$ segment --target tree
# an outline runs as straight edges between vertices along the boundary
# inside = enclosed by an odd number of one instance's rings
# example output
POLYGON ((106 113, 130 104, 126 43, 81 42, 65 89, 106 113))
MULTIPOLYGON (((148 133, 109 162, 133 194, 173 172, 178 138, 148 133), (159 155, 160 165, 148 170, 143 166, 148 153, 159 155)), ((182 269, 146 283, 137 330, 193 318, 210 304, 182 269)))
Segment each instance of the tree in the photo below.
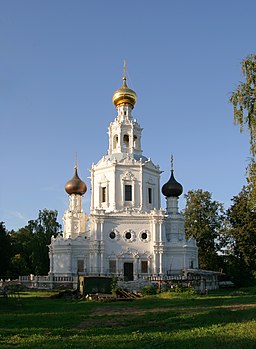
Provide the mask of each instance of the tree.
POLYGON ((0 279, 6 277, 7 277, 9 265, 10 263, 10 240, 8 234, 8 233, 3 222, 0 222, 0 279))
POLYGON ((31 255, 33 243, 33 238, 34 238, 33 234, 27 227, 23 227, 16 232, 12 231, 8 234, 10 235, 11 247, 11 256, 12 254, 10 268, 9 272, 11 277, 15 277, 16 278, 20 275, 25 275, 29 273, 34 273, 31 259, 31 255))
POLYGON ((31 272, 30 271, 27 264, 25 259, 24 258, 21 254, 15 254, 15 255, 11 257, 10 264, 10 276, 13 278, 17 278, 21 275, 27 275, 31 272))
POLYGON ((198 246, 199 267, 202 269, 215 270, 219 268, 219 258, 217 253, 220 247, 219 244, 223 223, 223 217, 224 213, 222 204, 216 201, 213 201, 210 192, 199 189, 197 190, 192 190, 185 194, 186 202, 186 206, 184 211, 185 219, 185 229, 187 238, 192 237, 196 239, 198 246))
POLYGON ((251 54, 245 58, 242 62, 242 73, 245 78, 245 82, 241 82, 237 87, 236 91, 231 94, 230 101, 233 105, 234 109, 234 118, 235 124, 239 124, 241 133, 244 129, 244 126, 248 128, 250 136, 250 143, 251 161, 248 167, 248 182, 252 189, 250 193, 249 201, 251 205, 255 210, 256 206, 256 166, 255 162, 256 148, 256 54, 251 54))
POLYGON ((15 232, 14 231, 10 233, 11 248, 12 254, 11 253, 10 273, 12 277, 29 274, 44 275, 48 273, 49 269, 48 245, 50 244, 52 235, 56 236, 61 230, 61 226, 57 221, 57 211, 44 209, 39 211, 38 219, 34 220, 30 220, 27 226, 24 227, 15 232))
POLYGON ((27 227, 26 227, 33 236, 32 248, 31 253, 31 258, 33 270, 35 274, 39 275, 43 275, 47 274, 49 270, 49 266, 48 245, 50 244, 52 235, 55 236, 61 232, 61 225, 57 221, 57 216, 58 214, 56 210, 49 210, 45 209, 39 211, 38 219, 34 220, 30 220, 27 227))
POLYGON ((252 209, 256 212, 256 163, 254 159, 251 159, 251 163, 249 165, 247 169, 248 177, 247 175, 248 187, 250 188, 249 193, 248 199, 248 203, 252 209))
POLYGON ((236 283, 240 285, 246 284, 252 280, 256 269, 256 213, 248 203, 251 189, 249 186, 243 187, 242 191, 236 196, 232 197, 233 204, 227 211, 227 217, 231 228, 227 232, 231 239, 229 254, 231 258, 233 270, 232 272, 236 283))

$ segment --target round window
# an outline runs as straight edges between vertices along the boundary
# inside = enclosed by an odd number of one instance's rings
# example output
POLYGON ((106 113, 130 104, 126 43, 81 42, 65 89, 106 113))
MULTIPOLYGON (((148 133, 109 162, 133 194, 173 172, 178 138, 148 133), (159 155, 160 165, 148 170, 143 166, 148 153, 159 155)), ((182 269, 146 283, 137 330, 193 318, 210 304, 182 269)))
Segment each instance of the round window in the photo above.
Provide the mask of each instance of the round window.
POLYGON ((128 231, 125 235, 126 239, 131 239, 131 233, 129 232, 128 231))
POLYGON ((146 238, 148 237, 146 232, 144 232, 141 234, 141 238, 144 240, 148 239, 146 238))
POLYGON ((111 232, 110 232, 109 236, 111 239, 115 239, 116 235, 117 234, 113 231, 111 232))

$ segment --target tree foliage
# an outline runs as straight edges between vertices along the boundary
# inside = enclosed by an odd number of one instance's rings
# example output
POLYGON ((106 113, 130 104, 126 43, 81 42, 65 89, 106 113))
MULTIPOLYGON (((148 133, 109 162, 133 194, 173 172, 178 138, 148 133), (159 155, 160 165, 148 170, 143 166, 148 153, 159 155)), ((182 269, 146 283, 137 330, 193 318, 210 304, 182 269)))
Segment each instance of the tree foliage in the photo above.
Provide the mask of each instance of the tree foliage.
POLYGON ((254 157, 256 153, 256 54, 251 54, 245 58, 242 62, 242 73, 245 78, 245 82, 241 82, 237 87, 236 91, 233 92, 230 98, 230 102, 234 105, 234 119, 235 123, 240 125, 240 129, 242 132, 246 125, 250 134, 251 153, 254 157))
POLYGON ((29 220, 27 228, 28 230, 33 236, 31 252, 31 259, 33 271, 36 275, 44 275, 48 273, 49 269, 49 265, 48 246, 50 243, 52 234, 55 237, 61 230, 61 225, 57 221, 57 214, 58 214, 56 210, 49 210, 45 209, 39 211, 38 219, 34 220, 29 220))
POLYGON ((256 54, 251 54, 245 58, 242 62, 242 73, 245 78, 245 82, 240 82, 235 91, 231 93, 230 101, 233 105, 234 109, 234 118, 235 124, 240 125, 240 131, 242 132, 246 126, 249 130, 250 138, 250 143, 251 161, 247 169, 248 173, 247 180, 252 189, 250 193, 249 202, 251 206, 255 211, 256 207, 256 166, 255 162, 256 148, 256 54))
POLYGON ((13 231, 9 233, 11 249, 10 247, 11 255, 9 269, 7 273, 10 276, 15 278, 21 275, 33 274, 38 275, 46 275, 49 270, 49 266, 48 245, 50 244, 52 235, 56 236, 57 234, 61 232, 61 226, 57 221, 57 211, 44 209, 39 211, 38 218, 34 220, 30 220, 26 226, 18 230, 17 232, 13 231))
POLYGON ((15 278, 20 275, 26 275, 30 273, 33 273, 33 269, 31 259, 32 244, 33 238, 33 234, 25 227, 20 229, 16 232, 12 230, 9 234, 11 243, 11 252, 12 254, 10 267, 9 272, 10 276, 15 278))
POLYGON ((192 190, 185 194, 186 201, 186 205, 184 213, 185 217, 185 229, 187 238, 192 237, 196 239, 198 247, 199 267, 202 269, 214 270, 218 269, 218 255, 217 253, 219 249, 218 240, 222 232, 223 220, 223 205, 217 201, 213 201, 210 192, 200 189, 196 190, 192 190))
POLYGON ((231 258, 231 262, 236 283, 239 284, 244 284, 251 280, 256 270, 256 212, 252 210, 249 204, 250 187, 243 187, 242 191, 236 196, 232 197, 233 204, 227 211, 227 216, 230 227, 227 233, 230 238, 229 255, 231 258))
POLYGON ((10 246, 10 240, 7 231, 3 222, 0 222, 0 279, 6 277, 7 275, 7 271, 9 267, 10 259, 11 255, 10 246))
POLYGON ((256 212, 256 163, 254 159, 251 159, 251 162, 247 169, 248 174, 247 179, 248 183, 248 187, 250 188, 248 196, 248 203, 252 209, 256 212))

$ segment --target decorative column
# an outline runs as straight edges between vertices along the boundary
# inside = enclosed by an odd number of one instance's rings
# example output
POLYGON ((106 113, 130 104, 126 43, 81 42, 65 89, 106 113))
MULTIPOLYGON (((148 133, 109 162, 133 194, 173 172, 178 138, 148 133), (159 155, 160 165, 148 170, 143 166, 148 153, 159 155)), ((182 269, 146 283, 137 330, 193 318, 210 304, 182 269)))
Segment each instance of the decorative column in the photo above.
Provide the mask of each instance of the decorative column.
POLYGON ((140 199, 139 206, 141 210, 143 208, 144 210, 143 205, 143 177, 142 173, 143 171, 142 164, 142 160, 140 157, 140 182, 139 195, 140 193, 139 197, 139 201, 140 199))
POLYGON ((112 185, 113 187, 113 210, 116 210, 116 204, 117 200, 116 193, 116 167, 117 161, 116 158, 113 162, 114 168, 114 181, 112 185))
POLYGON ((102 219, 100 219, 100 241, 99 245, 100 261, 100 273, 103 274, 104 272, 104 255, 103 251, 104 253, 103 230, 103 226, 104 220, 102 219))
POLYGON ((159 234, 159 273, 162 274, 163 274, 163 261, 164 245, 163 239, 162 228, 163 221, 159 216, 158 220, 159 234))
POLYGON ((135 181, 133 177, 132 184, 132 207, 135 207, 135 181))
POLYGON ((91 173, 91 206, 90 210, 93 211, 94 209, 94 163, 92 163, 92 167, 90 171, 91 173))

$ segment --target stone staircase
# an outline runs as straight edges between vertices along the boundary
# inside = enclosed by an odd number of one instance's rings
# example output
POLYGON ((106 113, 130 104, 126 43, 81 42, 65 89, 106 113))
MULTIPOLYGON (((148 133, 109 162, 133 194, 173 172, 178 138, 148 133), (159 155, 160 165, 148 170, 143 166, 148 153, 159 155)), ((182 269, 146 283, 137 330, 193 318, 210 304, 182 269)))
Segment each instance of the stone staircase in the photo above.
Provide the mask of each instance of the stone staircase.
POLYGON ((143 280, 139 279, 140 280, 130 281, 118 281, 117 283, 117 287, 120 288, 121 288, 130 292, 134 292, 134 293, 142 291, 140 290, 147 285, 148 285, 148 281, 143 280))

